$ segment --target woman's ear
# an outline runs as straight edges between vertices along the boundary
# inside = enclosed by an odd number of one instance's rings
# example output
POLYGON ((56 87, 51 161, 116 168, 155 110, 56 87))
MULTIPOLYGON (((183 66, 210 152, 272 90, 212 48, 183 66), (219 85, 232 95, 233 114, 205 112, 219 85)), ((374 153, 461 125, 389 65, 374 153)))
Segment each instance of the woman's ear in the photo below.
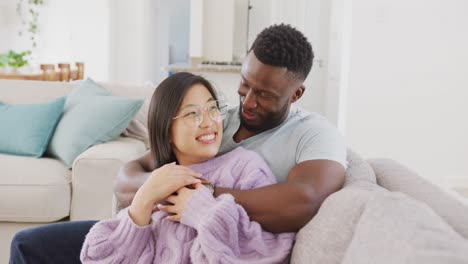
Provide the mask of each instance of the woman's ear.
POLYGON ((293 103, 300 99, 305 91, 305 87, 304 85, 300 85, 295 91, 291 98, 291 103, 293 103))
POLYGON ((173 138, 172 140, 173 130, 172 132, 173 127, 173 123, 171 123, 170 126, 169 132, 168 136, 169 142, 172 146, 173 143, 173 138))

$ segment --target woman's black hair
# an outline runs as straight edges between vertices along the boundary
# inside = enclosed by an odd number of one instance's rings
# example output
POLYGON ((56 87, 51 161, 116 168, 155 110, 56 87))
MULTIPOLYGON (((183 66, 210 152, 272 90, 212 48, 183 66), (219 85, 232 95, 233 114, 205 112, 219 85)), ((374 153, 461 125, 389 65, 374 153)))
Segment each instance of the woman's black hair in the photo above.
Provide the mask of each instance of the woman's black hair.
POLYGON ((160 83, 153 94, 150 105, 148 115, 148 126, 150 149, 156 167, 160 167, 166 164, 177 161, 170 141, 170 133, 173 120, 188 90, 195 84, 200 84, 206 87, 215 100, 217 100, 217 96, 215 91, 211 84, 203 77, 186 72, 179 72, 170 76, 160 83))

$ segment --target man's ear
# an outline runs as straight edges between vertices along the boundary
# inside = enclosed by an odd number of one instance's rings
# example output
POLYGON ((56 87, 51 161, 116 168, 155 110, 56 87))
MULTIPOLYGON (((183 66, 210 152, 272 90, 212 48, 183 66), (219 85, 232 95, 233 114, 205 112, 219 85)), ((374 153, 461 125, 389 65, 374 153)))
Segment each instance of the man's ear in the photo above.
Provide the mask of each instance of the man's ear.
POLYGON ((291 102, 293 103, 300 99, 304 93, 305 91, 305 87, 303 84, 299 86, 294 93, 291 98, 291 102))

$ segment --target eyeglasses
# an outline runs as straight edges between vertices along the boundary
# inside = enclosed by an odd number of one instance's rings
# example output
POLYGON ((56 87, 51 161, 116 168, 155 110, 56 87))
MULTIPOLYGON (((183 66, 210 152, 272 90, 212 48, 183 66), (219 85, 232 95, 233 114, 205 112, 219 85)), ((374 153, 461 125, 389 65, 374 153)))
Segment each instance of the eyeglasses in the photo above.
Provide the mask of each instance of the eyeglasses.
POLYGON ((215 122, 219 122, 223 120, 226 115, 227 111, 227 104, 219 101, 211 101, 202 106, 196 105, 192 105, 184 108, 181 114, 173 118, 173 120, 180 118, 182 118, 184 122, 188 125, 193 127, 197 127, 203 122, 204 114, 203 112, 207 112, 211 120, 215 122))

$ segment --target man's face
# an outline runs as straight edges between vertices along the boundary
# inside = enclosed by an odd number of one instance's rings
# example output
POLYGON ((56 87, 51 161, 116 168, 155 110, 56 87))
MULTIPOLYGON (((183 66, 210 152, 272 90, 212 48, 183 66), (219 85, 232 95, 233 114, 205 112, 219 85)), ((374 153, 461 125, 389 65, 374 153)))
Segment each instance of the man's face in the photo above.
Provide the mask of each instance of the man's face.
POLYGON ((302 87, 302 82, 291 77, 286 68, 273 66, 264 64, 258 60, 252 50, 247 56, 241 71, 241 80, 238 92, 240 96, 240 113, 241 126, 250 131, 258 133, 268 130, 277 126, 283 122, 288 115, 290 106, 294 99, 294 95, 297 89, 302 87))

